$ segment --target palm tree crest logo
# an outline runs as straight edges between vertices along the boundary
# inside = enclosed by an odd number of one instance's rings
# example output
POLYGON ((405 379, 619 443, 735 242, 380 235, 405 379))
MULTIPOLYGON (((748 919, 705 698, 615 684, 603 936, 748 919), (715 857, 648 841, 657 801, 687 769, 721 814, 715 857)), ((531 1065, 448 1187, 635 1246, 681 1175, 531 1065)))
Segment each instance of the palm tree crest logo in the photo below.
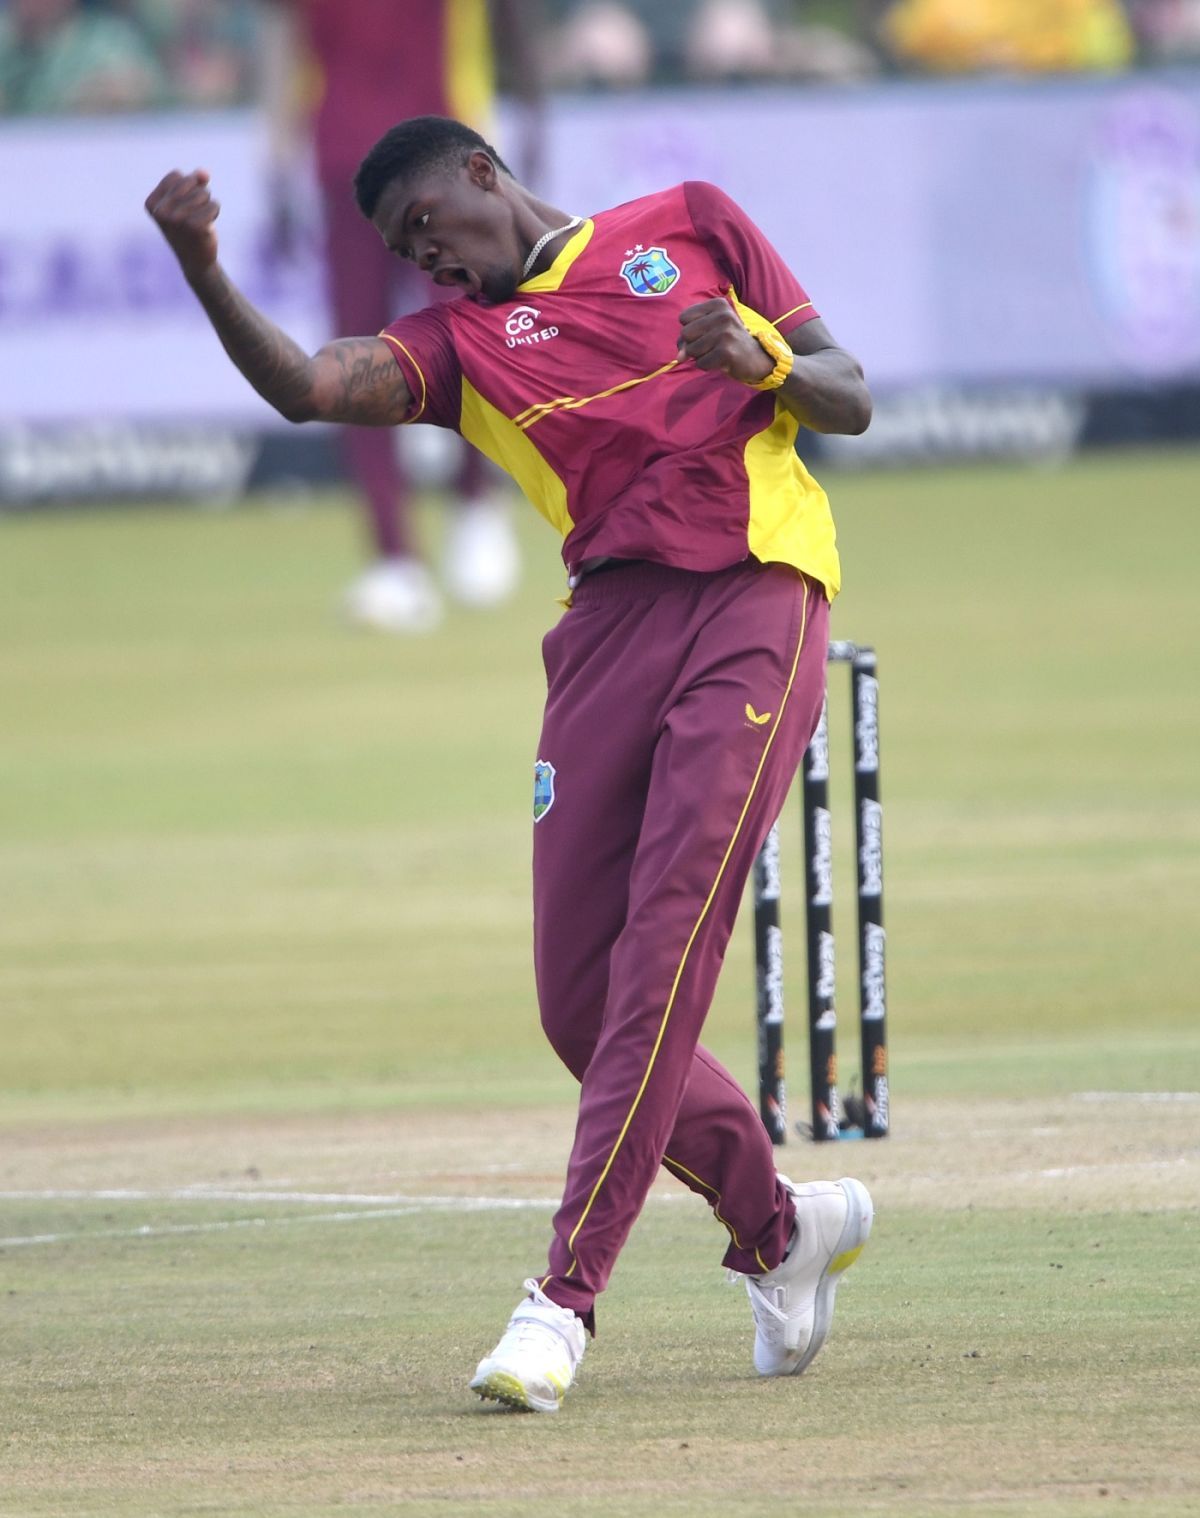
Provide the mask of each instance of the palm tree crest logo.
POLYGON ((680 272, 663 247, 644 248, 639 244, 633 249, 626 250, 626 260, 619 271, 634 295, 646 297, 660 296, 667 293, 679 279, 680 272))

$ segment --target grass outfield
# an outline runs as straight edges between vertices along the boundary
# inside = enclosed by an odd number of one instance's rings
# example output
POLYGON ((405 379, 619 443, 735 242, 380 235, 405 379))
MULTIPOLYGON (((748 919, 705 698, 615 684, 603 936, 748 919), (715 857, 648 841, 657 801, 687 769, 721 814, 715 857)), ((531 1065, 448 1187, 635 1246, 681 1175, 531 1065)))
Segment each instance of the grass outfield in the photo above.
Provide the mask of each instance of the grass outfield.
MULTIPOLYGON (((538 1264, 569 1140, 573 1087, 540 1040, 529 968, 528 812, 541 691, 537 638, 554 620, 561 581, 551 534, 528 521, 523 595, 489 617, 456 613, 436 637, 409 642, 347 634, 330 608, 354 566, 355 532, 344 511, 266 505, 227 515, 138 511, 0 520, 0 1514, 321 1514, 346 1506, 433 1512, 723 1513, 746 1497, 807 1512, 1071 1514, 1115 1498, 1132 1514, 1196 1512, 1200 1207, 1199 702, 1200 454, 1095 456, 1054 473, 998 468, 833 479, 847 578, 833 632, 879 648, 895 1132, 886 1145, 790 1149, 787 1165, 815 1175, 861 1172, 880 1208, 873 1244, 848 1278, 829 1349, 801 1381, 760 1385, 749 1375, 744 1296, 720 1289, 712 1221, 668 1182, 651 1203, 619 1268, 579 1387, 559 1419, 521 1419, 474 1408, 462 1383, 538 1264)), ((838 678, 832 696, 845 1066, 854 1070, 846 689, 838 678)), ((749 927, 732 945, 707 1041, 749 1084, 754 1060, 749 927)), ((796 1109, 802 1106, 799 808, 786 837, 784 913, 796 1109)))

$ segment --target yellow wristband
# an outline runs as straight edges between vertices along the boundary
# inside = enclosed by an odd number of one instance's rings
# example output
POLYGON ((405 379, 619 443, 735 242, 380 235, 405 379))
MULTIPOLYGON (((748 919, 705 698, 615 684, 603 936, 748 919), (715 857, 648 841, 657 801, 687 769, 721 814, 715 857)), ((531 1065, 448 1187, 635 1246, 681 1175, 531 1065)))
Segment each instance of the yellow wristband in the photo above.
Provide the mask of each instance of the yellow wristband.
POLYGON ((750 387, 759 390, 774 390, 782 386, 793 368, 794 355, 788 344, 774 327, 763 327, 750 333, 774 362, 774 369, 760 381, 750 383, 750 387))

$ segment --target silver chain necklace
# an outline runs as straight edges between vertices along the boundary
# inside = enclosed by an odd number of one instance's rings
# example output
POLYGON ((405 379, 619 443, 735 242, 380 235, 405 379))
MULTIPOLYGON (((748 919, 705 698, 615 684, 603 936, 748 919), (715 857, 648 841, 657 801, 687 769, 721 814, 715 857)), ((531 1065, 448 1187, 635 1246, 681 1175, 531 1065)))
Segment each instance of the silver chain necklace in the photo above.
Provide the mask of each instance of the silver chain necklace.
POLYGON ((534 244, 524 264, 522 272, 522 280, 527 278, 540 253, 553 238, 582 224, 582 218, 574 215, 565 225, 547 232, 534 244))

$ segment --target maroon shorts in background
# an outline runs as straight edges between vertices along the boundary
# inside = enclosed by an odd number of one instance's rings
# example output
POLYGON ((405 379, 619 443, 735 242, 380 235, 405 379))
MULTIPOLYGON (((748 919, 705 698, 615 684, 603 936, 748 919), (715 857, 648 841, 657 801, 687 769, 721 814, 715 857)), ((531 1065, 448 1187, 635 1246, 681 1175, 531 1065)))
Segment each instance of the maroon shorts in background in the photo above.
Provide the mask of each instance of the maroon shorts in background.
POLYGON ((662 1163, 708 1201, 731 1235, 725 1263, 749 1274, 768 1270, 783 1257, 794 1216, 790 1200, 776 1178, 773 1151, 757 1112, 736 1081, 698 1043, 750 867, 782 806, 819 715, 825 684, 829 608, 822 587, 788 567, 750 562, 705 575, 641 562, 602 569, 583 579, 571 608, 543 641, 549 691, 539 749, 534 832, 535 964, 542 1023, 553 1046, 582 1084, 577 1130, 542 1290, 593 1326, 593 1307, 662 1163))

